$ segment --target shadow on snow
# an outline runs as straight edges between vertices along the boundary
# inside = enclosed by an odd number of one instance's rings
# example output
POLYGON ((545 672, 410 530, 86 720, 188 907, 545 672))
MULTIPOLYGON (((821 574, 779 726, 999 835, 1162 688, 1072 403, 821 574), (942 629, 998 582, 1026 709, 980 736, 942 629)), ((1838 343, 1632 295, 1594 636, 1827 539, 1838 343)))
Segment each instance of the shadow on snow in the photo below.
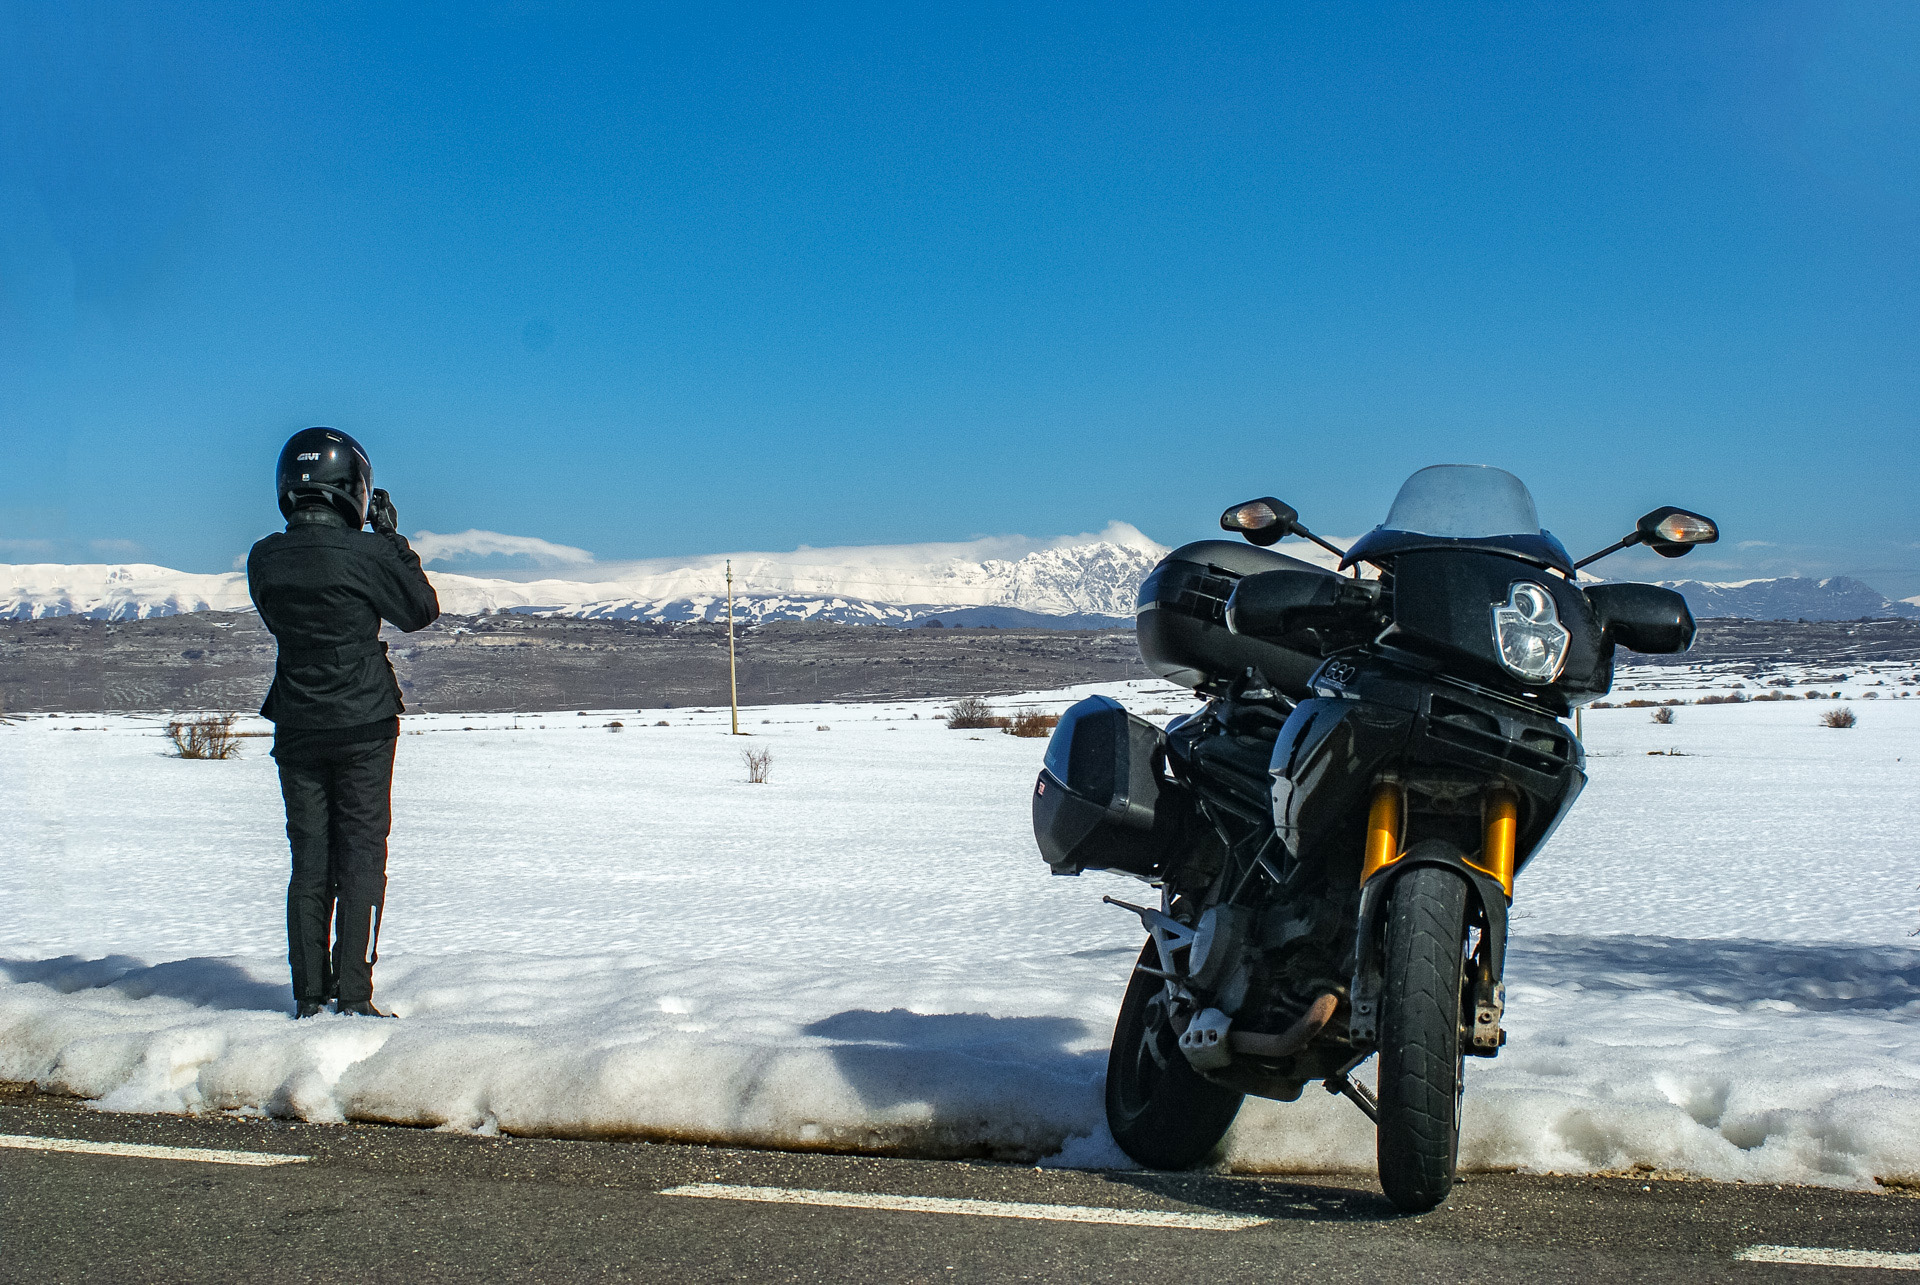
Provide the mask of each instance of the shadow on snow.
POLYGON ((1783 1002, 1808 1011, 1891 1011, 1920 1003, 1920 952, 1909 948, 1739 939, 1701 939, 1627 935, 1516 935, 1507 969, 1507 983, 1551 987, 1577 985, 1582 992, 1672 994, 1709 1004, 1737 1009, 1764 1002, 1783 1002))
POLYGON ((38 983, 64 994, 93 989, 109 989, 130 999, 172 998, 213 1010, 292 1013, 293 1006, 289 984, 261 982, 229 958, 195 957, 150 966, 136 958, 119 954, 91 960, 71 955, 44 960, 0 959, 0 978, 13 983, 38 983))

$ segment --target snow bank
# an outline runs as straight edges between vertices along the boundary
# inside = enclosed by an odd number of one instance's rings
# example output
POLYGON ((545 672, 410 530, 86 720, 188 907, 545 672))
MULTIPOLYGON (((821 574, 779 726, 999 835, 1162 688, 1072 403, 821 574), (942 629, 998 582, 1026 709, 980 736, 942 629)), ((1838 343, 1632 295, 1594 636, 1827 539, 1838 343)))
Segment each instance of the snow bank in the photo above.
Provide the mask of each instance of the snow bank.
MULTIPOLYGON (((1140 888, 1108 875, 1051 880, 1031 848, 1025 802, 1043 742, 946 730, 923 704, 755 709, 742 722, 775 757, 770 784, 749 786, 723 712, 661 711, 407 719, 396 791, 396 831, 378 997, 405 1018, 288 1020, 282 933, 283 840, 272 767, 255 740, 240 761, 197 764, 164 757, 156 728, 128 719, 35 719, 0 728, 0 825, 11 841, 0 871, 0 1073, 121 1110, 236 1111, 549 1135, 643 1137, 1093 1165, 1123 1163, 1100 1119, 1105 1042, 1140 932, 1098 897, 1140 888)), ((1470 1061, 1463 1164, 1563 1171, 1653 1168, 1720 1178, 1857 1184, 1920 1171, 1920 952, 1909 947, 1916 868, 1903 830, 1914 808, 1916 710, 1880 701, 1848 732, 1814 728, 1818 706, 1788 703, 1687 708, 1666 728, 1629 709, 1587 716, 1594 783, 1551 849, 1520 880, 1509 982, 1510 1044, 1497 1061, 1470 1061)), ((1314 1090, 1295 1105, 1251 1101, 1229 1139, 1227 1163, 1245 1171, 1371 1169, 1371 1130, 1351 1105, 1314 1090)), ((1145 685, 1103 687, 1142 709, 1188 707, 1184 695, 1145 685)), ((1056 709, 1078 692, 1032 698, 1056 709)))
POLYGON ((809 985, 778 965, 737 962, 712 969, 683 969, 631 955, 467 957, 395 964, 379 978, 407 1019, 392 1023, 329 1017, 293 1025, 281 1012, 280 963, 270 958, 200 959, 150 969, 69 959, 0 969, 17 983, 0 1000, 5 1074, 128 1111, 259 1110, 324 1122, 354 1119, 552 1136, 661 1138, 763 1146, 1029 1158, 1058 1151, 1076 1125, 1086 1132, 1096 1114, 1101 1032, 1076 1019, 853 1008, 838 978, 809 985))
MULTIPOLYGON (((1876 1177, 1914 1177, 1920 1169, 1920 952, 1902 948, 1555 934, 1521 942, 1508 967, 1510 1043, 1495 1062, 1469 1061, 1460 1162, 1466 1168, 1588 1172, 1645 1167, 1724 1180, 1860 1185, 1876 1177)), ((1317 1093, 1297 1105, 1255 1103, 1236 1126, 1232 1151, 1240 1167, 1265 1170, 1348 1168, 1370 1158, 1371 1132, 1350 1106, 1317 1093)))

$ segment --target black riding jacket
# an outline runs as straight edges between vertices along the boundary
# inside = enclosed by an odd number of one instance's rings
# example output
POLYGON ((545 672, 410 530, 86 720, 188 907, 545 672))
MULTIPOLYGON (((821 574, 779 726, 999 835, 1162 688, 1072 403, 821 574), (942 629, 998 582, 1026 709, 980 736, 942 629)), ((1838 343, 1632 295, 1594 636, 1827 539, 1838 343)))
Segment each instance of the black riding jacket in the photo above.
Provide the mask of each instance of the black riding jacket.
POLYGON ((296 729, 358 729, 395 721, 404 708, 399 686, 378 637, 383 618, 407 633, 425 628, 440 616, 438 597, 403 535, 355 530, 329 508, 296 509, 284 533, 271 534, 254 545, 247 561, 249 595, 279 648, 274 679, 261 711, 281 735, 296 729))

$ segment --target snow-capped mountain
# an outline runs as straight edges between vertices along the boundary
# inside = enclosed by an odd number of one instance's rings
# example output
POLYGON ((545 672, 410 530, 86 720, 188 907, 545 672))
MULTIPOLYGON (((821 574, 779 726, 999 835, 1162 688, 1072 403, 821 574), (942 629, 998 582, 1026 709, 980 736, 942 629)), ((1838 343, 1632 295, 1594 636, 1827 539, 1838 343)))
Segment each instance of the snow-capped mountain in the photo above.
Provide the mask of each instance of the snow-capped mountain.
MULTIPOLYGON (((573 576, 525 579, 480 576, 446 568, 476 548, 491 553, 516 538, 475 531, 448 536, 422 531, 414 537, 446 612, 462 616, 506 612, 614 619, 713 621, 726 617, 727 565, 732 565, 735 615, 749 621, 803 620, 911 625, 939 618, 943 624, 1104 628, 1130 622, 1139 584, 1167 549, 1125 523, 1115 523, 1096 535, 1040 541, 1011 537, 946 544, 842 547, 602 564, 583 551, 526 540, 578 560, 561 564, 573 576)), ((243 572, 198 575, 149 564, 0 564, 0 620, 72 615, 111 620, 251 607, 243 572)), ((1920 618, 1920 598, 1896 602, 1852 577, 1663 582, 1686 595, 1696 617, 1829 620, 1897 616, 1920 618)), ((1335 559, 1310 545, 1289 542, 1285 552, 1330 566, 1335 559)))
POLYGON ((140 619, 208 610, 227 611, 252 608, 244 573, 195 574, 151 564, 0 564, 0 619, 33 619, 74 614, 102 620, 140 619))
POLYGON ((1731 617, 1758 619, 1852 620, 1867 617, 1920 617, 1920 600, 1895 601, 1855 578, 1838 576, 1821 579, 1794 577, 1729 582, 1671 581, 1660 582, 1684 594, 1696 618, 1731 617))
MULTIPOLYGON (((586 616, 711 619, 715 601, 724 616, 727 566, 731 561, 736 614, 744 610, 758 617, 906 621, 960 607, 1001 607, 1047 616, 1090 615, 1131 618, 1139 582, 1167 550, 1128 525, 1117 523, 1083 543, 1050 543, 1009 557, 979 556, 997 551, 1004 541, 975 541, 967 544, 800 549, 790 553, 745 553, 591 566, 595 579, 501 580, 430 571, 445 610, 464 615, 493 611, 531 611, 586 616)), ((426 534, 423 548, 445 538, 426 534)))
MULTIPOLYGON (((1116 523, 1097 535, 1072 541, 989 540, 950 545, 874 546, 706 556, 690 559, 579 565, 580 578, 508 579, 469 575, 433 567, 460 538, 421 533, 418 538, 444 611, 464 616, 504 611, 584 617, 675 621, 722 619, 726 613, 727 567, 731 561, 735 615, 750 620, 813 620, 904 625, 939 617, 948 624, 1050 624, 1067 627, 1097 627, 1130 621, 1140 581, 1167 550, 1127 524, 1116 523)), ((244 573, 192 574, 154 565, 0 565, 0 619, 26 619, 73 614, 109 620, 250 607, 244 573)))

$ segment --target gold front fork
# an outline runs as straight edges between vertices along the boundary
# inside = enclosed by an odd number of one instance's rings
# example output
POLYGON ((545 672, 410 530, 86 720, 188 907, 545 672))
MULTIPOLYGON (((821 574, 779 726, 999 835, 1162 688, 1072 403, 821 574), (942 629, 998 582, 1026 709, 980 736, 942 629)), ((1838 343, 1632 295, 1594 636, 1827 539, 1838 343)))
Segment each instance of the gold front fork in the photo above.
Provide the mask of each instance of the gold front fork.
POLYGON ((1368 817, 1365 852, 1360 882, 1363 886, 1378 872, 1398 859, 1401 854, 1404 816, 1404 795, 1398 781, 1382 780, 1376 784, 1372 793, 1368 817))
MULTIPOLYGON (((1518 799, 1512 790, 1497 784, 1484 795, 1482 851, 1468 863, 1497 879, 1506 895, 1511 898, 1516 860, 1518 799)), ((1390 779, 1376 783, 1370 799, 1361 882, 1362 886, 1403 855, 1405 812, 1404 790, 1398 782, 1390 779)))
POLYGON ((1478 860, 1469 863, 1498 880, 1505 894, 1511 899, 1516 857, 1518 798, 1512 791, 1502 786, 1495 786, 1485 795, 1483 847, 1478 860))

